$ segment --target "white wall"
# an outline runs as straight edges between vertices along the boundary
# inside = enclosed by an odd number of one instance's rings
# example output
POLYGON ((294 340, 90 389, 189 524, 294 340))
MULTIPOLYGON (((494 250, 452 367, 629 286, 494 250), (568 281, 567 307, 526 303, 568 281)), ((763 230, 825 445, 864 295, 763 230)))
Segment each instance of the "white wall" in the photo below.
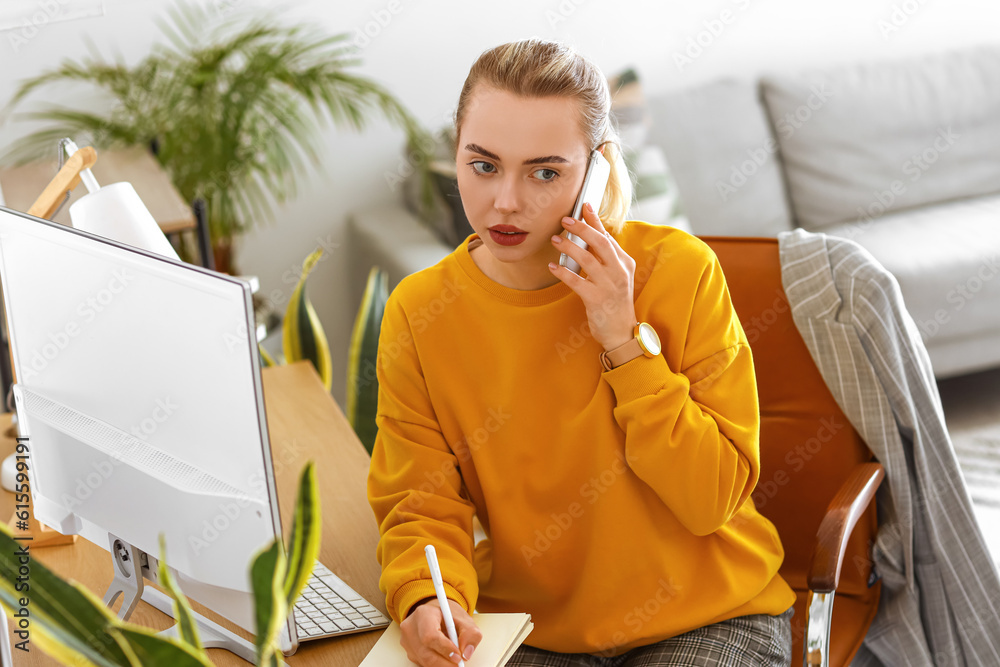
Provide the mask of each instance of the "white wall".
MULTIPOLYGON (((287 4, 286 16, 307 18, 333 32, 356 32, 367 27, 372 35, 361 51, 363 63, 358 72, 382 82, 427 125, 437 130, 449 117, 470 64, 480 52, 501 42, 532 36, 568 41, 610 74, 633 64, 651 93, 724 76, 751 77, 765 71, 788 71, 840 62, 899 56, 1000 40, 996 35, 1000 6, 989 0, 846 0, 836 3, 802 0, 711 0, 704 2, 637 0, 507 0, 501 3, 417 0, 303 0, 287 4), (678 64, 676 56, 688 50, 692 62, 678 64), (702 42, 700 53, 691 43, 702 42)), ((334 395, 343 406, 347 342, 357 304, 347 302, 347 258, 343 220, 348 210, 399 197, 386 184, 385 174, 402 166, 402 133, 376 119, 362 135, 330 128, 321 139, 326 159, 310 180, 301 183, 298 197, 280 208, 275 220, 247 235, 238 246, 238 261, 243 272, 259 275, 264 294, 289 295, 293 286, 282 276, 294 271, 320 238, 339 245, 310 277, 309 294, 329 336, 334 362, 334 395)), ((172 4, 164 0, 105 0, 105 17, 41 25, 35 36, 15 48, 10 33, 0 33, 0 105, 6 102, 21 78, 39 73, 66 58, 80 58, 86 51, 84 36, 90 37, 103 55, 119 52, 127 62, 135 62, 160 37, 153 20, 172 4)), ((247 0, 212 0, 211 6, 241 10, 264 3, 247 0)), ((7 144, 29 126, 7 124, 0 128, 0 146, 7 144)), ((49 90, 43 101, 72 104, 67 90, 49 90)), ((61 0, 37 0, 36 4, 52 6, 61 0)))

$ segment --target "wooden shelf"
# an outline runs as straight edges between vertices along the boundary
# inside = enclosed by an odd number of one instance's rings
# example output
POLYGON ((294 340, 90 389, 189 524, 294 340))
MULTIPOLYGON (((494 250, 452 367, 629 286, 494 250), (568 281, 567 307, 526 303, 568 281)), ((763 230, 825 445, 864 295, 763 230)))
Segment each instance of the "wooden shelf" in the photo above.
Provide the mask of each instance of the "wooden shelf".
MULTIPOLYGON (((99 151, 97 162, 91 170, 101 186, 122 181, 130 182, 162 230, 167 234, 196 228, 196 221, 190 203, 185 201, 166 173, 149 151, 139 147, 126 149, 99 151)), ((0 185, 8 208, 25 213, 57 172, 57 160, 53 160, 0 169, 0 185)), ((52 220, 66 225, 70 224, 69 207, 87 193, 86 187, 79 186, 71 194, 69 199, 52 220)))

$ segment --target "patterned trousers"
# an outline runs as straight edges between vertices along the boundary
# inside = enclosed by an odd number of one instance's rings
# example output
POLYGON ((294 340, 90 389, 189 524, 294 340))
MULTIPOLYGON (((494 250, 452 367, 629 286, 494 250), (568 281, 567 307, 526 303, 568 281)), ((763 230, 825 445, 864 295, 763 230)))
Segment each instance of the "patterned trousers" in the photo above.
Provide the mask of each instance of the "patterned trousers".
POLYGON ((758 667, 788 667, 791 663, 792 640, 790 622, 795 610, 791 607, 779 616, 763 614, 741 616, 692 630, 686 633, 649 645, 635 648, 619 656, 603 657, 582 653, 571 654, 551 652, 525 645, 521 646, 507 663, 507 667, 758 667))

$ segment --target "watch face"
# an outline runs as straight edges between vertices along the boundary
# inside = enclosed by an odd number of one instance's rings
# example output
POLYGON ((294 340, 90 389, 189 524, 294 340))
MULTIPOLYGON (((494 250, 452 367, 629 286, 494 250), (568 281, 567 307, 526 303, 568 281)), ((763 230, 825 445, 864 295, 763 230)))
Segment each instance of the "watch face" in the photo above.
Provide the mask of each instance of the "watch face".
POLYGON ((639 327, 638 336, 641 346, 652 356, 658 355, 661 350, 661 346, 660 341, 656 332, 649 323, 641 323, 639 327))

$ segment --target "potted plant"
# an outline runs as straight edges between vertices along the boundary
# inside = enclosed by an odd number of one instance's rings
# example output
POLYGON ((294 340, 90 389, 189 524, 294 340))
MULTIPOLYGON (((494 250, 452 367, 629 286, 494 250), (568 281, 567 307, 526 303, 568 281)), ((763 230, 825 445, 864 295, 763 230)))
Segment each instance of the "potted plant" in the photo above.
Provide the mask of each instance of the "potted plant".
MULTIPOLYGON (((20 164, 48 156, 62 137, 70 136, 100 149, 138 145, 150 147, 187 201, 204 200, 217 269, 233 273, 232 244, 235 235, 270 217, 274 205, 295 194, 296 177, 320 160, 315 145, 325 119, 360 131, 373 115, 381 115, 404 130, 410 150, 423 157, 433 142, 408 111, 382 85, 350 71, 359 64, 349 33, 327 35, 308 24, 286 26, 276 14, 235 12, 228 18, 202 7, 179 4, 169 10, 169 20, 157 22, 168 42, 154 44, 149 54, 133 66, 107 62, 97 55, 63 63, 57 68, 22 82, 3 115, 37 90, 57 84, 80 82, 98 87, 111 101, 110 111, 82 110, 77 98, 22 114, 24 119, 48 122, 47 126, 15 141, 1 160, 20 164)), ((428 177, 424 189, 426 202, 432 196, 428 177)), ((420 169, 428 160, 415 159, 420 169)))
MULTIPOLYGON (((121 621, 90 591, 78 583, 64 581, 38 561, 31 562, 31 588, 25 588, 18 554, 22 545, 12 537, 9 527, 0 522, 0 603, 11 615, 30 608, 32 635, 31 642, 64 664, 98 665, 102 667, 211 667, 212 663, 202 643, 188 602, 174 581, 162 557, 162 538, 158 579, 173 601, 174 616, 177 621, 178 637, 168 637, 141 626, 121 621)), ((300 475, 292 529, 288 546, 276 539, 254 556, 248 575, 252 584, 257 622, 255 648, 257 665, 284 665, 278 643, 280 628, 308 580, 319 553, 322 524, 314 463, 308 462, 300 475)))

